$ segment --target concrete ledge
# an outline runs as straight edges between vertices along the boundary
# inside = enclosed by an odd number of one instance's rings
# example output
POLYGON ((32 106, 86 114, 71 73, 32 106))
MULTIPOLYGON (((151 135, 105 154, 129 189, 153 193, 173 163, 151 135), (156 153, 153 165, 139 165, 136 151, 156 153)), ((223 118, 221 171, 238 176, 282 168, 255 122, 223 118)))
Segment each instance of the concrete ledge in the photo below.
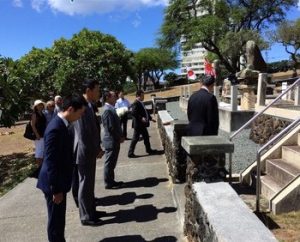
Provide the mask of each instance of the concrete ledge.
POLYGON ((199 155, 203 154, 204 153, 233 153, 234 149, 234 144, 228 140, 218 136, 191 136, 193 137, 183 136, 181 142, 182 146, 190 156, 199 155))
POLYGON ((201 236, 199 241, 208 241, 249 242, 266 242, 277 241, 274 236, 265 226, 252 212, 247 206, 239 197, 229 184, 224 182, 210 183, 200 182, 192 185, 192 189, 196 199, 199 204, 199 210, 194 210, 196 218, 201 224, 199 224, 199 236, 201 236))
POLYGON ((169 111, 163 110, 162 111, 158 111, 158 114, 163 125, 167 125, 171 123, 174 120, 168 112, 169 111))

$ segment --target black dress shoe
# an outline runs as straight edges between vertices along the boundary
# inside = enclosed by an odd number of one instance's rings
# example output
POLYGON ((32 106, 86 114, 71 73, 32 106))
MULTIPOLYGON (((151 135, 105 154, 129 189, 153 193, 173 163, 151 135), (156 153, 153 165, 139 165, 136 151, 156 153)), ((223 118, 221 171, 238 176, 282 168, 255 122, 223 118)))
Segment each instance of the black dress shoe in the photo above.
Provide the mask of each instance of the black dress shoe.
POLYGON ((139 157, 134 154, 128 154, 128 158, 136 158, 139 157))
POLYGON ((98 219, 93 219, 95 220, 81 220, 81 224, 84 226, 99 226, 103 224, 102 220, 98 219))
POLYGON ((152 150, 148 150, 147 153, 151 155, 152 154, 156 154, 158 151, 155 149, 150 149, 152 150))
POLYGON ((108 214, 104 211, 95 211, 95 216, 98 218, 106 216, 108 214))
POLYGON ((119 188, 125 183, 121 181, 117 182, 116 181, 110 184, 105 185, 105 189, 112 189, 119 188))

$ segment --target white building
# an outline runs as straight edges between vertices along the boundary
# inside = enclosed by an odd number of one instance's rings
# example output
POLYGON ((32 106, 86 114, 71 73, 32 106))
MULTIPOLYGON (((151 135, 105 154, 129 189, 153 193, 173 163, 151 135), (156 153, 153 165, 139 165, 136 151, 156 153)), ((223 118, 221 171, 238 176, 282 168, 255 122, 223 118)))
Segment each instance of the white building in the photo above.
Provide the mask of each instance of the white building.
MULTIPOLYGON (((197 43, 193 49, 186 51, 182 50, 181 53, 181 63, 180 67, 182 76, 187 75, 187 67, 191 68, 197 76, 201 76, 204 72, 204 59, 207 54, 207 51, 202 47, 201 43, 197 43)), ((184 45, 185 40, 181 40, 181 45, 184 45)))

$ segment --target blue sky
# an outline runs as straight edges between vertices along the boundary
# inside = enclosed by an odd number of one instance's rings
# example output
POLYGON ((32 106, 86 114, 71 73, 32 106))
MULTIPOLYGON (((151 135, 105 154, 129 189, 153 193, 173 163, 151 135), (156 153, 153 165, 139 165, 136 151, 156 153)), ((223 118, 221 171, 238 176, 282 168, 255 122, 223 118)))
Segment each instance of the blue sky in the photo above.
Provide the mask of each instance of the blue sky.
MULTIPOLYGON (((158 31, 163 19, 163 11, 169 0, 62 0, 0 0, 0 55, 17 59, 30 51, 32 47, 42 48, 51 46, 53 41, 62 37, 69 38, 74 34, 78 32, 85 27, 91 30, 97 30, 114 36, 126 46, 130 50, 137 51, 142 48, 154 46, 158 31)), ((272 48, 268 53, 268 62, 289 58, 282 47, 277 45, 272 48)), ((296 8, 288 13, 288 19, 294 19, 300 17, 300 11, 296 8)))

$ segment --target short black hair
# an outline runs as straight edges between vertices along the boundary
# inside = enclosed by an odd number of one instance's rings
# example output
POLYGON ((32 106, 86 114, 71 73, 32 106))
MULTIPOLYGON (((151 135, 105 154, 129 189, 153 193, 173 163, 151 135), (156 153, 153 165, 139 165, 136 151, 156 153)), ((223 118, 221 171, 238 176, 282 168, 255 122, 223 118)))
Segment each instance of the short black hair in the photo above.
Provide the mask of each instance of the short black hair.
POLYGON ((136 97, 140 97, 143 93, 144 95, 144 91, 140 89, 136 91, 136 97))
POLYGON ((63 111, 65 111, 70 107, 71 107, 76 111, 84 106, 87 106, 88 104, 84 97, 82 95, 72 94, 74 95, 70 95, 66 96, 63 100, 63 104, 62 107, 63 111))
POLYGON ((107 90, 104 90, 102 98, 104 103, 105 102, 111 97, 113 91, 112 91, 105 89, 107 90))
POLYGON ((88 88, 92 90, 98 85, 99 85, 99 82, 95 80, 91 79, 85 79, 82 85, 82 92, 83 94, 87 92, 86 91, 88 88))

